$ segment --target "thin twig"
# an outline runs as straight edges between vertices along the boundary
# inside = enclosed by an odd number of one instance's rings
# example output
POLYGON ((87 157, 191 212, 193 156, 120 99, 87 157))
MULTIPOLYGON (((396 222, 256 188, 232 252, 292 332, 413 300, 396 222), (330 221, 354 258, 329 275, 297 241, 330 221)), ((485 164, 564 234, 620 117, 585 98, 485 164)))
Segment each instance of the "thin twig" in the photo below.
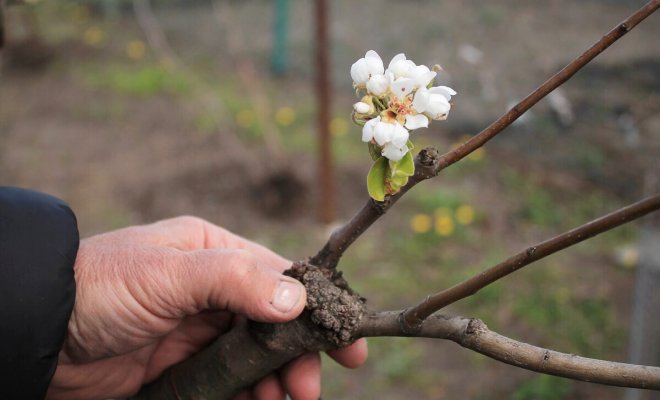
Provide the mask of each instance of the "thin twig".
POLYGON ((440 164, 438 172, 460 160, 482 146, 510 125, 539 101, 565 82, 586 65, 611 45, 631 30, 660 7, 660 0, 652 0, 615 27, 581 55, 572 61, 517 104, 511 109, 486 128, 456 148, 440 157, 440 164))
POLYGON ((532 246, 500 263, 460 283, 426 298, 415 306, 404 311, 401 316, 402 329, 412 331, 419 328, 423 320, 444 307, 474 294, 481 289, 506 276, 538 260, 623 224, 660 209, 660 193, 632 204, 547 240, 532 246))
POLYGON ((361 336, 365 337, 382 336, 408 336, 446 339, 451 340, 462 346, 502 362, 525 369, 572 379, 616 386, 660 390, 660 367, 645 366, 593 359, 557 352, 514 340, 492 331, 480 320, 456 316, 448 316, 436 314, 425 320, 421 329, 413 333, 402 330, 398 322, 399 311, 389 311, 375 314, 363 318, 361 336))
POLYGON ((181 62, 167 40, 165 34, 154 13, 149 0, 133 0, 133 8, 138 24, 143 32, 151 49, 157 54, 160 61, 167 65, 175 65, 180 66, 181 62))
MULTIPOLYGON (((317 265, 329 268, 334 268, 348 246, 382 215, 406 192, 418 183, 426 179, 437 176, 439 172, 470 154, 500 133, 540 100, 569 79, 578 71, 656 10, 660 5, 660 0, 652 0, 618 25, 582 54, 571 62, 486 128, 453 150, 441 156, 435 155, 431 165, 410 179, 400 192, 392 196, 387 196, 383 202, 377 202, 370 199, 357 215, 344 226, 333 233, 325 247, 310 260, 317 265)), ((416 168, 418 167, 420 154, 416 159, 416 168)), ((428 152, 428 148, 421 152, 428 152)))

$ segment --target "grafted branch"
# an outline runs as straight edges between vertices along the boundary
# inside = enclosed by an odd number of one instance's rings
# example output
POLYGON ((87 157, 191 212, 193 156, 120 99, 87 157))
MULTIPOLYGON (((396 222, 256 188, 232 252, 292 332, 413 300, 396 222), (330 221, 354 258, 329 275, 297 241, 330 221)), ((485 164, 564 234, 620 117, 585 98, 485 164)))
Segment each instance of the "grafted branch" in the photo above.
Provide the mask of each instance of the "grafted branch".
POLYGON ((480 320, 464 317, 435 314, 425 320, 419 330, 413 333, 404 331, 398 321, 401 311, 389 311, 371 315, 363 319, 361 337, 387 336, 425 337, 451 340, 465 348, 475 351, 494 359, 514 366, 542 373, 578 380, 616 386, 660 390, 660 367, 644 366, 587 358, 546 349, 511 339, 492 331, 480 320))
POLYGON ((533 106, 555 89, 564 83, 582 68, 660 7, 660 0, 652 0, 633 14, 620 23, 581 55, 573 60, 486 128, 453 150, 440 156, 435 149, 425 149, 415 158, 416 172, 398 194, 387 196, 383 202, 378 202, 370 199, 364 207, 344 226, 333 233, 327 243, 319 253, 310 260, 313 264, 328 268, 334 268, 346 249, 371 225, 386 212, 406 192, 421 181, 438 175, 439 172, 470 154, 500 133, 533 106), (420 164, 424 166, 420 172, 420 164))
MULTIPOLYGON (((574 60, 491 125, 457 148, 442 156, 434 149, 423 149, 415 159, 416 173, 400 192, 380 202, 369 200, 356 216, 333 234, 320 252, 307 262, 297 263, 289 272, 299 274, 308 291, 307 309, 299 319, 283 324, 237 325, 227 334, 220 337, 209 347, 183 363, 177 364, 133 399, 170 399, 230 398, 239 390, 249 386, 303 352, 327 350, 343 346, 362 336, 421 336, 453 340, 463 346, 509 364, 544 373, 612 385, 660 389, 660 368, 639 366, 595 360, 554 352, 512 340, 490 331, 481 321, 459 317, 447 317, 437 314, 425 319, 417 330, 405 329, 399 320, 401 311, 365 314, 361 298, 352 292, 335 268, 344 251, 372 224, 409 190, 421 181, 436 176, 441 170, 463 158, 501 132, 525 112, 658 8, 660 0, 652 0, 606 35, 583 54, 574 60), (341 312, 330 314, 326 307, 333 304, 341 312), (345 316, 347 307, 354 309, 356 314, 345 316)), ((603 223, 606 229, 592 227, 579 234, 576 242, 649 212, 644 206, 603 223)), ((540 257, 540 244, 535 251, 526 251, 521 260, 528 263, 540 257)), ((562 240, 549 245, 548 255, 568 243, 562 240)), ((499 279, 507 269, 503 266, 501 272, 493 272, 492 277, 499 279)), ((657 210, 658 195, 649 200, 657 210)), ((515 269, 519 264, 516 260, 510 267, 515 269)), ((647 205, 648 199, 641 202, 647 205)))
POLYGON ((632 204, 547 240, 529 247, 523 251, 488 269, 456 285, 435 294, 427 297, 415 306, 404 311, 401 316, 402 330, 413 331, 419 328, 421 322, 435 312, 450 304, 474 294, 484 287, 538 260, 623 224, 660 209, 660 193, 632 204))

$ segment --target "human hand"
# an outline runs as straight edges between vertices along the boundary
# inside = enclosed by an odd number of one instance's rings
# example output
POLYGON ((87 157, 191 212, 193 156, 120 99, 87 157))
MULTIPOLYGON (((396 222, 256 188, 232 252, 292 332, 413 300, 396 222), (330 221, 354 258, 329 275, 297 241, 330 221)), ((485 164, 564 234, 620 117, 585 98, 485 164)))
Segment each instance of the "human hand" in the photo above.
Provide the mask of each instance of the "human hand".
MULTIPOLYGON (((68 333, 47 397, 54 400, 101 399, 131 396, 143 385, 155 379, 168 367, 181 361, 203 348, 216 337, 229 329, 233 318, 237 315, 264 322, 284 322, 295 318, 302 312, 306 299, 304 287, 297 281, 280 273, 292 264, 265 248, 200 219, 192 217, 179 217, 150 225, 131 227, 92 237, 81 241, 75 267, 77 296, 68 327, 68 333)), ((293 361, 276 374, 266 377, 254 387, 239 394, 236 399, 282 399, 287 392, 294 400, 317 399, 320 395, 320 359, 318 353, 304 355, 293 361)), ((366 342, 362 339, 352 345, 329 354, 345 367, 359 367, 367 357, 366 342)))

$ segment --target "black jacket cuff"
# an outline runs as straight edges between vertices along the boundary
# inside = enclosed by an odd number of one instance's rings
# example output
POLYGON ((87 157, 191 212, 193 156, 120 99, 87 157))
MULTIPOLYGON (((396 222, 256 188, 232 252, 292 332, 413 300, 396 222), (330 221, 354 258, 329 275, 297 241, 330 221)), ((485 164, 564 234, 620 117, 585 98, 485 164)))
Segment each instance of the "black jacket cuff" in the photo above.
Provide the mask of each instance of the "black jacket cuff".
POLYGON ((74 265, 79 243, 79 237, 75 215, 63 201, 51 196, 19 188, 0 187, 0 399, 43 399, 56 367, 58 354, 62 347, 75 298, 74 265))

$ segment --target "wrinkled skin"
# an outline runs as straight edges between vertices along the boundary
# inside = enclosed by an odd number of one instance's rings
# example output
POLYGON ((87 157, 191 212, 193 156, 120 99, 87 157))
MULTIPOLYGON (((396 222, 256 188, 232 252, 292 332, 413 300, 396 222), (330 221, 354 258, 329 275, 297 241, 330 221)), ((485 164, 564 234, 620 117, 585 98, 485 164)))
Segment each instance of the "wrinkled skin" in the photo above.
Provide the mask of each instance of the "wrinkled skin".
MULTIPOLYGON (((48 392, 48 399, 84 400, 126 397, 136 393, 142 385, 155 379, 168 367, 185 359, 228 330, 236 317, 268 322, 283 322, 293 319, 301 313, 306 302, 304 287, 298 282, 281 274, 292 263, 265 248, 200 219, 191 217, 180 217, 150 225, 131 227, 91 237, 82 241, 75 265, 77 295, 64 347, 60 355, 58 366, 48 392), (274 297, 278 287, 287 288, 284 302, 274 297)), ((252 388, 239 394, 236 399, 283 399, 287 393, 295 400, 319 399, 320 393, 320 359, 318 354, 306 354, 295 360, 276 373, 268 376, 252 388)), ((346 367, 353 368, 362 364, 366 357, 366 342, 361 340, 348 347, 331 353, 332 357, 346 367)))

